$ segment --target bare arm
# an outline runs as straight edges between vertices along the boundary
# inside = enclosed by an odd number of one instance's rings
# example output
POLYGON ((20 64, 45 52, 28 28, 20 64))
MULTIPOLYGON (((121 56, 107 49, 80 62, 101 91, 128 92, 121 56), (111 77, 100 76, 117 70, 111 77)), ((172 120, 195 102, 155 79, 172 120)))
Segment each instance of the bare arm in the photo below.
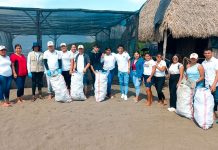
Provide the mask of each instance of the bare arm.
POLYGON ((216 76, 212 85, 210 89, 211 89, 211 92, 215 92, 216 91, 216 87, 218 80, 218 70, 216 70, 216 76))
POLYGON ((130 72, 130 67, 131 63, 129 58, 128 63, 128 75, 130 72))
POLYGON ((179 68, 180 76, 177 86, 178 85, 181 83, 181 82, 183 78, 184 72, 184 66, 182 66, 179 68))
POLYGON ((200 78, 196 81, 197 83, 204 80, 204 72, 205 74, 203 66, 201 64, 198 68, 199 74, 200 74, 200 78))
POLYGON ((12 65, 11 65, 14 78, 17 78, 17 75, 14 64, 13 62, 12 65))

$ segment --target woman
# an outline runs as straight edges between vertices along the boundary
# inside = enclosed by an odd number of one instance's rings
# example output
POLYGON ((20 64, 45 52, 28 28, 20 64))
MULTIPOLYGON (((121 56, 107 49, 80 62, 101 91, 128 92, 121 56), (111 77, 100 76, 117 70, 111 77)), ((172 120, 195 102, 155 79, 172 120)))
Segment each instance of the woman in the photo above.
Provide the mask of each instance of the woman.
POLYGON ((161 54, 157 54, 156 57, 156 71, 154 75, 155 77, 154 79, 156 91, 157 91, 158 98, 158 100, 159 98, 158 103, 161 104, 167 105, 163 91, 162 92, 165 83, 165 79, 166 73, 165 75, 166 67, 166 63, 163 59, 162 61, 162 56, 161 54))
POLYGON ((27 74, 27 62, 25 57, 22 53, 22 48, 20 44, 16 44, 15 47, 15 53, 13 53, 10 57, 12 65, 12 70, 14 79, 16 83, 17 89, 17 101, 18 103, 23 102, 22 96, 24 95, 24 87, 25 81, 27 74))
POLYGON ((184 68, 182 64, 180 63, 181 61, 181 59, 179 59, 179 55, 175 54, 172 58, 172 63, 169 68, 169 76, 170 74, 169 82, 170 98, 170 108, 168 108, 169 111, 174 112, 176 110, 177 94, 176 95, 177 88, 180 84, 182 80, 184 72, 184 68))
POLYGON ((70 70, 71 64, 71 59, 73 59, 72 54, 71 52, 67 50, 67 46, 66 43, 61 43, 60 45, 61 49, 60 56, 61 54, 62 64, 62 74, 64 78, 65 82, 67 86, 68 91, 70 92, 71 80, 70 70))
POLYGON ((0 69, 1 67, 0 72, 0 101, 2 102, 2 106, 6 107, 11 106, 9 101, 10 89, 12 78, 11 62, 9 56, 6 55, 6 52, 7 50, 5 46, 1 45, 0 48, 0 69))
POLYGON ((144 69, 143 78, 146 89, 147 97, 146 106, 151 106, 151 105, 153 101, 153 97, 151 89, 151 85, 152 86, 154 82, 154 78, 153 77, 156 69, 156 65, 155 61, 154 61, 149 53, 146 53, 145 56, 144 69))
POLYGON ((39 43, 33 43, 32 50, 32 52, 29 52, 27 61, 28 77, 32 78, 32 93, 33 97, 32 100, 34 101, 38 98, 35 95, 36 88, 38 85, 39 98, 42 99, 42 95, 43 79, 44 70, 43 57, 43 53, 42 53, 39 45, 37 44, 39 43))
POLYGON ((111 94, 111 88, 115 72, 115 64, 116 62, 115 53, 111 53, 111 49, 110 48, 106 48, 105 50, 105 54, 102 54, 101 61, 103 64, 103 70, 106 72, 108 72, 108 76, 107 89, 107 97, 112 99, 114 97, 111 94))
POLYGON ((140 54, 137 50, 134 54, 134 58, 131 62, 130 69, 130 75, 132 79, 136 92, 135 102, 138 102, 139 100, 140 88, 141 84, 141 80, 143 73, 143 69, 144 59, 140 57, 140 54))
POLYGON ((188 65, 186 67, 186 75, 187 79, 193 82, 192 86, 197 88, 205 87, 204 86, 204 69, 202 65, 198 63, 197 64, 198 58, 198 54, 194 53, 193 52, 190 56, 190 61, 188 65))

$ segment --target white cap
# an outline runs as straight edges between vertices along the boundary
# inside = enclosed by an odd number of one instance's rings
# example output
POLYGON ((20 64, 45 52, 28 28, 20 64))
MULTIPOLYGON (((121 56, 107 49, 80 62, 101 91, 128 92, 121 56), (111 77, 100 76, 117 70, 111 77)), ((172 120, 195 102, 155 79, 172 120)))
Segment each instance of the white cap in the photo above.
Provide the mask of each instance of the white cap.
POLYGON ((53 41, 48 41, 47 44, 48 48, 50 46, 54 46, 54 45, 53 41))
POLYGON ((67 46, 66 43, 62 43, 61 42, 60 47, 65 46, 66 47, 67 46))
POLYGON ((78 48, 79 49, 84 49, 84 46, 83 45, 79 45, 78 48))
POLYGON ((193 59, 198 59, 198 54, 197 53, 193 53, 190 55, 190 59, 195 58, 193 59))
POLYGON ((2 45, 0 45, 0 50, 6 50, 6 47, 2 45))

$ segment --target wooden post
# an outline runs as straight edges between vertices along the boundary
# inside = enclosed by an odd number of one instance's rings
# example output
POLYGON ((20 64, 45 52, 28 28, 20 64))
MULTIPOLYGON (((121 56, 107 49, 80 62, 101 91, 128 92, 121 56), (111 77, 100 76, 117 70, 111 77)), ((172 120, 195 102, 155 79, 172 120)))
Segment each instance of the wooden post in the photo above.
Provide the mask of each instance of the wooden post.
POLYGON ((164 30, 164 37, 163 50, 163 59, 167 58, 166 57, 166 53, 167 43, 167 30, 164 30))

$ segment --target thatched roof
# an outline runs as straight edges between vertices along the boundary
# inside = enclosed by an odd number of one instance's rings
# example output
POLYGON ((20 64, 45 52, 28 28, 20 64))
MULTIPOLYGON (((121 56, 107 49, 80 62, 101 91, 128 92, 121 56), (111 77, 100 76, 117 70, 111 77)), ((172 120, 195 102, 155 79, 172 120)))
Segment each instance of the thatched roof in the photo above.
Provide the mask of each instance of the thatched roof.
POLYGON ((213 36, 218 36, 218 0, 172 0, 167 9, 164 15, 163 21, 159 28, 158 36, 154 36, 154 23, 153 25, 155 15, 154 10, 157 10, 157 4, 160 7, 157 1, 161 0, 151 0, 146 4, 150 7, 145 6, 141 11, 140 18, 144 20, 140 21, 139 32, 139 40, 143 41, 152 40, 163 40, 163 30, 169 30, 173 37, 176 38, 194 37, 195 38, 205 38, 213 36), (143 22, 143 21, 150 22, 147 24, 143 22), (151 5, 152 3, 156 5, 151 5), (150 12, 152 14, 147 14, 150 12), (144 16, 147 15, 147 17, 144 16))
POLYGON ((154 29, 154 19, 157 9, 159 5, 160 0, 147 0, 147 1, 143 6, 140 12, 139 17, 139 24, 138 33, 138 37, 140 41, 153 41, 155 40, 154 29))

